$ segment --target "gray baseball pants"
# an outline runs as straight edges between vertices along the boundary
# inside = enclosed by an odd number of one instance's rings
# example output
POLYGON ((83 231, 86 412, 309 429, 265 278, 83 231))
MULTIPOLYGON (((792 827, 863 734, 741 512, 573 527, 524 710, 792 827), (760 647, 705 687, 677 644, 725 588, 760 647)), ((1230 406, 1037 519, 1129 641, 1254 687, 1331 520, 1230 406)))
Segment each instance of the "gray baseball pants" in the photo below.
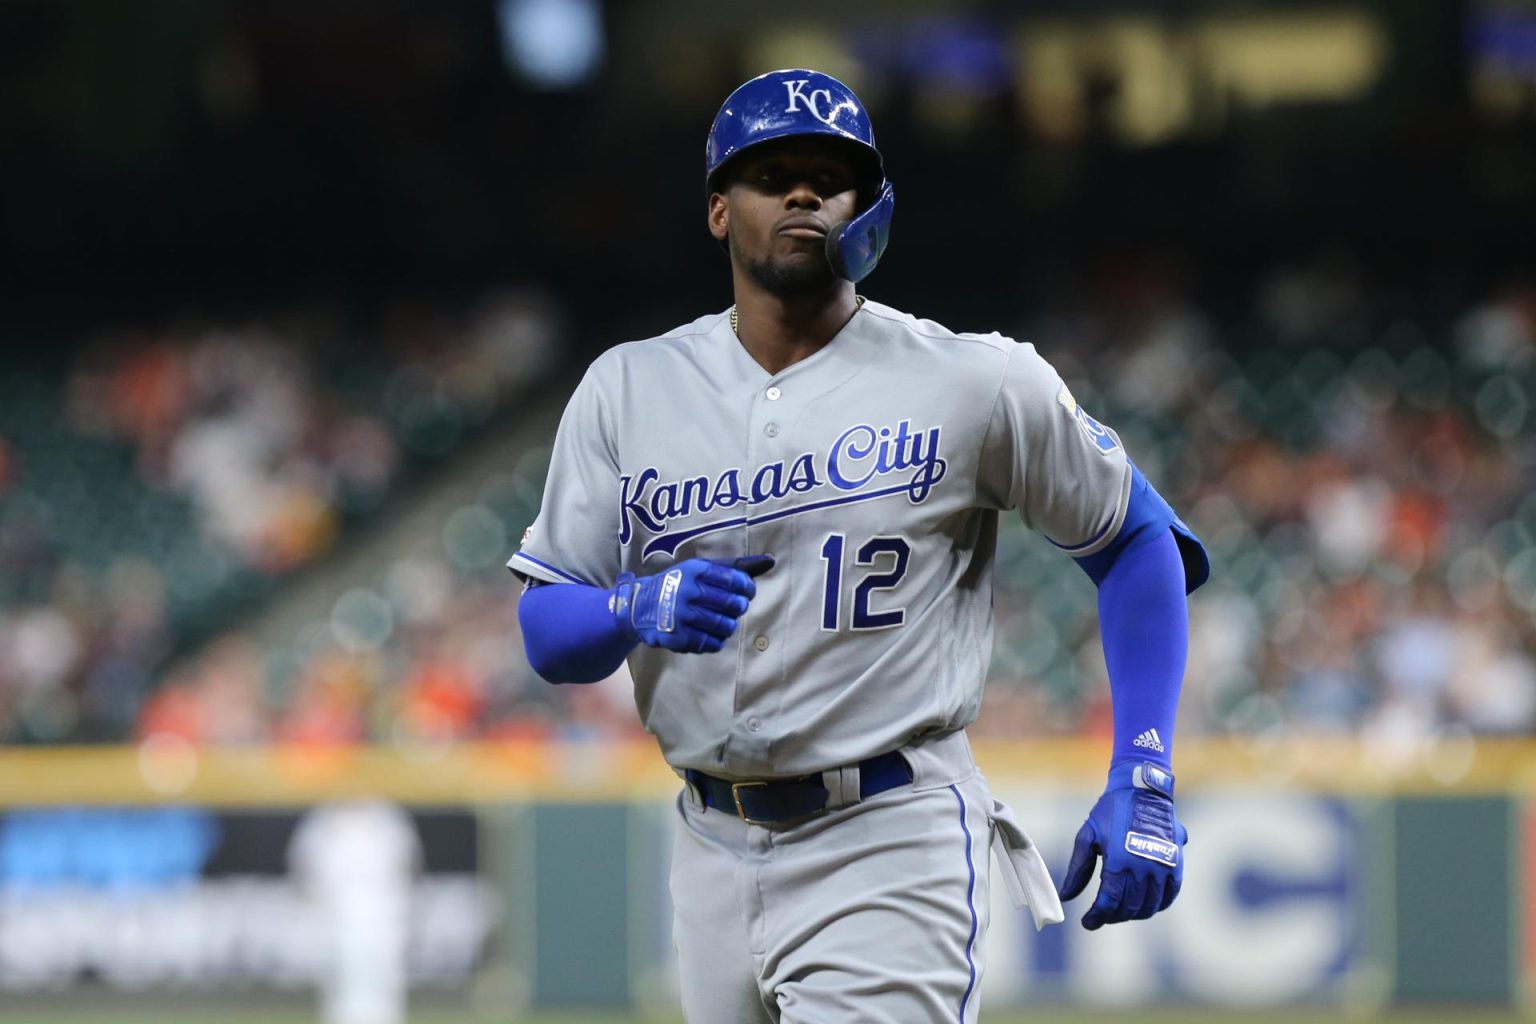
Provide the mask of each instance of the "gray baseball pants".
MULTIPOLYGON (((984 778, 974 766, 952 781, 943 770, 926 773, 919 757, 915 781, 791 826, 752 826, 723 810, 704 810, 691 790, 681 794, 670 879, 684 1014, 689 1024, 912 1024, 948 1021, 970 1024, 978 1019, 984 938, 988 922, 992 801, 984 778)), ((848 792, 859 792, 855 777, 848 792)))

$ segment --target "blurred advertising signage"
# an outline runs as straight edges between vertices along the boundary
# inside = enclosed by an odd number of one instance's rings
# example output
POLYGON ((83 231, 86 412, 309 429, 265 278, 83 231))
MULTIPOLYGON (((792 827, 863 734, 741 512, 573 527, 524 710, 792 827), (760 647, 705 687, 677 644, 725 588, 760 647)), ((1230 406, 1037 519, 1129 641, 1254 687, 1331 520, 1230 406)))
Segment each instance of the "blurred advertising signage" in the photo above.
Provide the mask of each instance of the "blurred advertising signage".
POLYGON ((1466 65, 1469 75, 1469 97, 1480 111, 1496 120, 1517 121, 1530 119, 1536 112, 1536 14, 1536 5, 1524 0, 1481 0, 1470 5, 1466 15, 1466 65))
POLYGON ((399 933, 409 978, 416 984, 457 984, 473 973, 483 960, 498 901, 477 868, 477 819, 465 810, 397 811, 394 863, 357 854, 358 843, 378 842, 380 832, 327 818, 318 811, 239 812, 180 807, 140 809, 43 809, 0 815, 0 990, 53 989, 92 978, 118 988, 197 987, 236 983, 308 988, 325 962, 330 922, 399 933))
MULTIPOLYGON (((1366 995, 1383 973, 1367 954, 1362 928, 1362 827, 1349 804, 1315 795, 1230 794, 1185 797, 1179 811, 1190 832, 1184 887, 1173 908, 1153 919, 1086 932, 1078 922, 1093 900, 1097 878, 1082 897, 1066 905, 1067 923, 1035 933, 1026 911, 1016 911, 1000 888, 992 893, 992 924, 983 997, 987 1005, 1046 1002, 1135 1007, 1150 1000, 1259 1008, 1301 1002, 1335 1002, 1366 995)), ((1060 879, 1086 802, 1022 798, 1012 802, 1060 879)))
POLYGON ((1536 5, 1505 0, 1483 0, 1472 5, 1468 14, 1467 47, 1474 71, 1497 71, 1531 82, 1536 82, 1536 5))
POLYGON ((1097 105, 1102 104, 1107 126, 1127 145, 1151 145, 1219 129, 1243 113, 1292 104, 1348 103, 1362 99, 1377 85, 1392 55, 1393 40, 1377 14, 1362 6, 1334 6, 1293 9, 1246 8, 1157 18, 1144 12, 1031 20, 1023 24, 1019 36, 1023 112, 1042 136, 1065 141, 1080 139, 1091 129, 1097 105))

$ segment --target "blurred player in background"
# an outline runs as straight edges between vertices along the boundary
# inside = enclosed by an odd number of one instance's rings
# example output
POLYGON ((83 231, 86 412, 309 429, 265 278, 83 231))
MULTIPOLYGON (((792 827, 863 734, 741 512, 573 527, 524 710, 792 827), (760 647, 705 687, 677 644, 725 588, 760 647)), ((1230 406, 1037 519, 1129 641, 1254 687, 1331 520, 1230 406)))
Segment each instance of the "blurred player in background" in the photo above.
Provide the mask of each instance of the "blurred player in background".
POLYGON ((324 955, 321 989, 323 1021, 327 1024, 405 1024, 407 1000, 406 958, 412 882, 421 865, 421 843, 409 816, 397 806, 383 801, 370 800, 322 805, 305 814, 289 846, 290 869, 295 881, 317 915, 324 955))
POLYGON ((1209 573, 1204 549, 1128 458, 1117 435, 1089 416, 1033 347, 996 335, 959 334, 855 294, 884 249, 895 198, 862 103, 843 83, 812 70, 782 70, 750 80, 725 100, 705 148, 709 231, 730 254, 736 304, 660 337, 612 349, 592 364, 560 423, 541 512, 509 566, 529 584, 520 611, 531 664, 554 682, 604 679, 628 657, 641 718, 687 786, 681 798, 671 880, 685 1013, 693 1023, 976 1020, 993 845, 1011 894, 1043 926, 1064 916, 1041 855, 977 771, 964 730, 977 716, 992 643, 992 578, 999 513, 1014 510, 1074 558, 1096 585, 1114 702, 1115 741, 1107 788, 1080 833, 1060 896, 1082 892, 1101 856, 1105 867, 1085 927, 1147 917, 1170 905, 1179 891, 1185 833, 1174 812, 1170 746, 1187 645, 1186 595, 1209 573))

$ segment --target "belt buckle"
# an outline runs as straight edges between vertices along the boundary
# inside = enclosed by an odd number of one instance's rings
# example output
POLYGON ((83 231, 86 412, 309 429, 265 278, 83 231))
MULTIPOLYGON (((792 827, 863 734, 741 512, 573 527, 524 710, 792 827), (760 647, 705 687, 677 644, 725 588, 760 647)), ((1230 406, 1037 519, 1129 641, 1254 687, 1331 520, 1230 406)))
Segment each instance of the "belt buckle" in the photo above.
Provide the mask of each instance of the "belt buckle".
POLYGON ((732 782, 731 787, 732 796, 737 814, 745 823, 759 825, 770 824, 771 822, 752 818, 747 815, 743 807, 739 790, 744 787, 766 787, 768 783, 763 780, 751 780, 740 782, 732 782))

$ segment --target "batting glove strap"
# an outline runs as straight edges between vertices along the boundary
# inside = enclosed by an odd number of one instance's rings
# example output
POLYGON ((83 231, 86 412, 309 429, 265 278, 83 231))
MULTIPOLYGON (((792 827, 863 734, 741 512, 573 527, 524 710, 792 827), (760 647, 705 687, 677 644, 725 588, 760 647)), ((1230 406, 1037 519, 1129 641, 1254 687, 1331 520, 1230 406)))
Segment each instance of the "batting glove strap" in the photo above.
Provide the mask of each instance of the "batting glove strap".
POLYGON ((638 640, 633 618, 633 607, 639 586, 635 581, 635 574, 626 572, 620 575, 616 586, 610 596, 608 604, 620 632, 631 640, 638 640))
POLYGON ((673 568, 661 574, 642 578, 632 584, 632 597, 629 603, 630 621, 636 633, 643 638, 647 634, 668 634, 677 631, 677 608, 684 577, 682 568, 673 568))

